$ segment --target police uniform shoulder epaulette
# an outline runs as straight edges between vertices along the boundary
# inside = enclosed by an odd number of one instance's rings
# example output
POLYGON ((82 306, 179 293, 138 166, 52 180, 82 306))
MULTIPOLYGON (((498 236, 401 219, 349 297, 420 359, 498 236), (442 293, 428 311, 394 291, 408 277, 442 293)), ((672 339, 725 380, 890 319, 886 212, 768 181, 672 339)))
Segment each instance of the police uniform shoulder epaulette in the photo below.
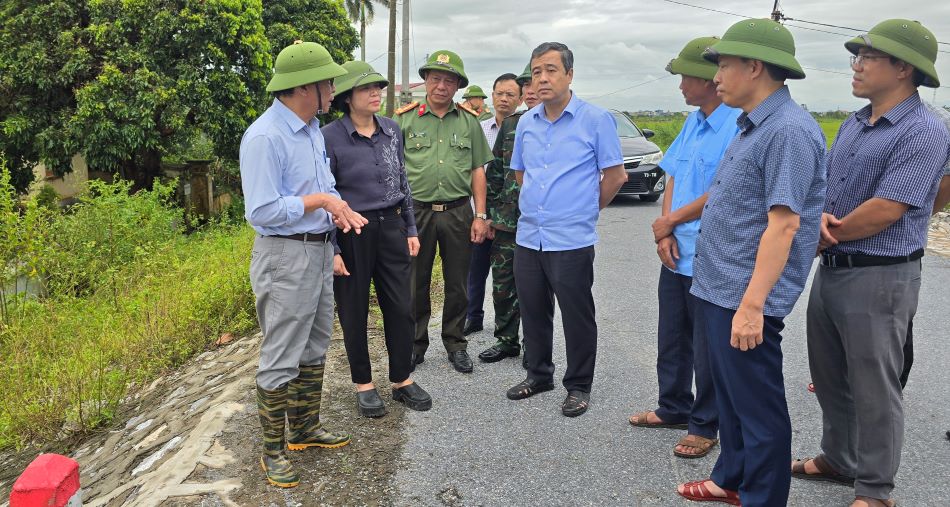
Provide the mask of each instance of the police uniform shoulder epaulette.
POLYGON ((415 100, 415 102, 410 103, 400 108, 395 111, 395 114, 400 115, 412 110, 419 106, 419 102, 415 100))
POLYGON ((464 110, 477 117, 479 114, 473 109, 467 105, 463 103, 457 103, 457 107, 458 107, 464 110))

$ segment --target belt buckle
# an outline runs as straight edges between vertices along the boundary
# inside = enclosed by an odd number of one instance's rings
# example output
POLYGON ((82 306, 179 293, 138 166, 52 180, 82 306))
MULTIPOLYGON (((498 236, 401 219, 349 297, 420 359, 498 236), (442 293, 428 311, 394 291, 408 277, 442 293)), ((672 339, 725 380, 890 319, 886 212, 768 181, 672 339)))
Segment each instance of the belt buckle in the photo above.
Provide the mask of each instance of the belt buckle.
POLYGON ((432 204, 432 208, 431 209, 436 212, 442 212, 446 211, 447 207, 445 204, 432 204))

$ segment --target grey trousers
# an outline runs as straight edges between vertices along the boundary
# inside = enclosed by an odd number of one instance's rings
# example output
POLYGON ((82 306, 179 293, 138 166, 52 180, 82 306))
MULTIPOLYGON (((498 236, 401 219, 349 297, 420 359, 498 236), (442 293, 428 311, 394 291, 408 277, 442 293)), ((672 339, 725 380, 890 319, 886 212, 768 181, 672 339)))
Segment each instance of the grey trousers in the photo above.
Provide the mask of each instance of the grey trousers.
POLYGON ((807 310, 807 338, 810 369, 823 419, 822 450, 828 461, 838 472, 855 478, 855 495, 883 499, 889 499, 900 461, 904 435, 904 418, 900 380, 903 364, 903 351, 908 325, 916 312, 921 279, 921 264, 918 260, 897 265, 854 268, 819 267, 814 279, 807 310))
POLYGON ((267 390, 273 390, 297 377, 300 365, 323 364, 333 328, 334 309, 333 290, 333 247, 331 243, 302 241, 264 236, 255 238, 250 265, 250 280, 256 299, 257 316, 264 337, 256 379, 258 385, 267 390))

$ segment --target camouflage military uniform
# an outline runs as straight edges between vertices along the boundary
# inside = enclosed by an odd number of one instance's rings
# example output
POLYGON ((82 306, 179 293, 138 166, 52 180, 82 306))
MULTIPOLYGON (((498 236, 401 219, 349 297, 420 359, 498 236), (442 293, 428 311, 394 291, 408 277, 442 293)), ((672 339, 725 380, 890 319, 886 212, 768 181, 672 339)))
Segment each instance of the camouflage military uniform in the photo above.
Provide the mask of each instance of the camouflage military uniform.
POLYGON ((515 246, 515 233, 519 216, 518 200, 520 189, 510 165, 517 124, 523 112, 518 112, 504 120, 493 148, 494 159, 487 168, 487 207, 495 234, 491 250, 491 264, 493 284, 493 301, 495 313, 495 336, 499 345, 515 353, 520 353, 519 338, 520 312, 513 270, 515 246))

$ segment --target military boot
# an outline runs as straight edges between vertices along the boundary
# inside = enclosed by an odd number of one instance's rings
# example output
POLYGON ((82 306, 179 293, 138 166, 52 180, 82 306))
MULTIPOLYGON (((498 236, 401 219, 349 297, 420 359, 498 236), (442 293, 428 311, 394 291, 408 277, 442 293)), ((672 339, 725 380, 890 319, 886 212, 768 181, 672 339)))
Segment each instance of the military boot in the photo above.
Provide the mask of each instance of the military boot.
POLYGON ((259 416, 263 434, 263 444, 264 450, 260 462, 269 483, 277 487, 289 488, 297 486, 299 482, 299 477, 291 463, 284 454, 284 422, 287 406, 288 386, 284 385, 277 389, 269 391, 257 386, 257 396, 259 416))
POLYGON ((350 436, 345 434, 334 434, 323 428, 320 419, 320 413, 324 365, 299 366, 299 376, 288 384, 288 399, 287 416, 289 424, 289 436, 287 446, 289 450, 296 451, 302 450, 312 447, 333 448, 342 447, 350 442, 350 436))

